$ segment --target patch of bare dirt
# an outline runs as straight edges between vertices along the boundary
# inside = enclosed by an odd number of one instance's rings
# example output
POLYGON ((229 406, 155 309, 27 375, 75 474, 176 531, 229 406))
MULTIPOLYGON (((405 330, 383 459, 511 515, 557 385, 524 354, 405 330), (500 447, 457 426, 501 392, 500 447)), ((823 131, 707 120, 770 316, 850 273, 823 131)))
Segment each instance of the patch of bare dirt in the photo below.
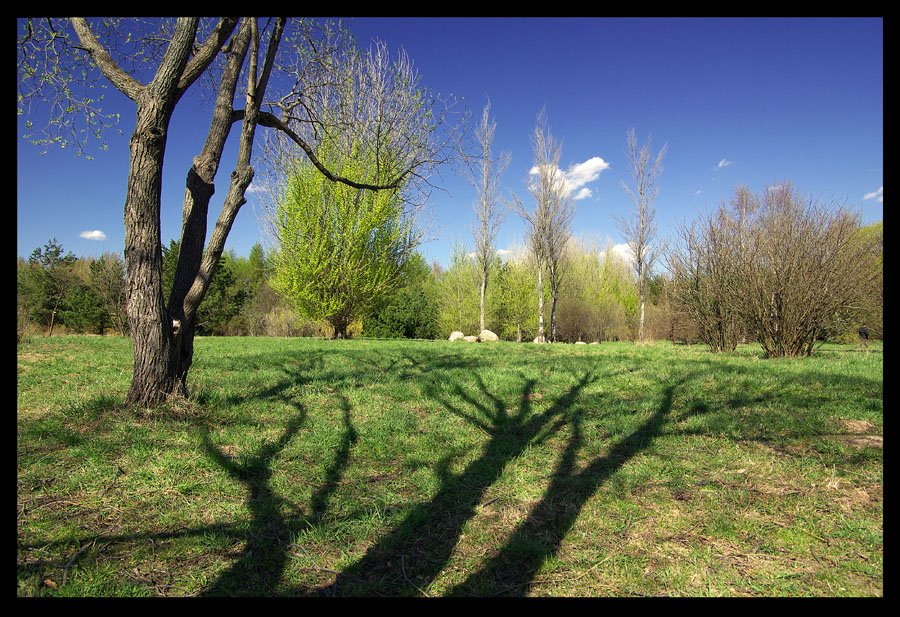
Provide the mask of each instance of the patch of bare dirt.
POLYGON ((836 440, 845 445, 860 448, 870 447, 879 448, 883 448, 883 436, 868 434, 876 428, 871 422, 863 420, 840 419, 838 424, 848 433, 836 436, 836 440))
POLYGON ((841 419, 839 422, 844 429, 849 433, 862 434, 867 433, 874 428, 873 424, 867 421, 861 420, 841 419))
POLYGON ((877 435, 843 435, 836 438, 842 444, 862 449, 866 447, 883 448, 883 436, 877 435))

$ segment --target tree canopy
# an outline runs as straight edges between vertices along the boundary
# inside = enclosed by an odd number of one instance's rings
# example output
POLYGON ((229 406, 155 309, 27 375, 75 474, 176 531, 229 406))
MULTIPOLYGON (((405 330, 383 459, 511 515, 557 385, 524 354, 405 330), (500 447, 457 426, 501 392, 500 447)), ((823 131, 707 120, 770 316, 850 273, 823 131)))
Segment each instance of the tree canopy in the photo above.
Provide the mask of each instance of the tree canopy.
MULTIPOLYGON (((333 326, 335 337, 344 338, 351 322, 370 311, 380 297, 392 291, 399 281, 400 272, 417 244, 412 221, 407 215, 398 191, 374 191, 355 188, 331 182, 306 161, 300 158, 289 172, 285 188, 275 207, 272 223, 277 240, 273 286, 292 300, 302 315, 313 320, 326 319, 333 326)), ((328 143, 319 149, 317 157, 339 173, 347 173, 359 178, 371 178, 375 167, 357 148, 342 150, 337 143, 328 143)))

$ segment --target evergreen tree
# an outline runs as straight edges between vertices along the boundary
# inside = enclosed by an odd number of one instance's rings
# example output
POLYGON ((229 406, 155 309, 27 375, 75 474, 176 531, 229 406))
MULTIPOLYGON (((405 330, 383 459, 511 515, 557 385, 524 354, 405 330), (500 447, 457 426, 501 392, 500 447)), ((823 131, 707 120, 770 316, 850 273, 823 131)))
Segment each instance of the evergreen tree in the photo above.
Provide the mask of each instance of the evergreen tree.
POLYGON ((49 327, 47 336, 51 336, 58 312, 64 307, 63 303, 67 295, 77 282, 73 269, 77 259, 70 251, 66 255, 61 244, 54 237, 42 248, 36 248, 29 257, 28 266, 23 272, 21 291, 29 298, 28 303, 31 309, 31 318, 41 324, 49 327))
POLYGON ((415 338, 434 339, 440 336, 437 321, 437 309, 435 283, 435 275, 420 254, 415 253, 404 269, 404 284, 395 292, 380 302, 370 315, 363 320, 362 335, 383 338, 415 338))

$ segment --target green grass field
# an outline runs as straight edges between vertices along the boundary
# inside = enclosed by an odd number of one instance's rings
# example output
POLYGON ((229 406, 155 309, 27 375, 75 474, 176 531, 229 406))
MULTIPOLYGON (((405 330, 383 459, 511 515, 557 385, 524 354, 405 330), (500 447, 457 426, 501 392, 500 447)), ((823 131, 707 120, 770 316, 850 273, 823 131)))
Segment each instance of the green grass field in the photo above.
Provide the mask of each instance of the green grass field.
POLYGON ((189 397, 152 411, 121 407, 131 376, 131 341, 123 337, 32 338, 17 348, 17 594, 21 596, 166 596, 199 595, 374 596, 882 596, 883 592, 883 349, 879 342, 868 355, 848 346, 827 345, 811 358, 766 360, 753 345, 719 356, 701 347, 607 343, 592 346, 408 341, 245 338, 198 338, 189 397))

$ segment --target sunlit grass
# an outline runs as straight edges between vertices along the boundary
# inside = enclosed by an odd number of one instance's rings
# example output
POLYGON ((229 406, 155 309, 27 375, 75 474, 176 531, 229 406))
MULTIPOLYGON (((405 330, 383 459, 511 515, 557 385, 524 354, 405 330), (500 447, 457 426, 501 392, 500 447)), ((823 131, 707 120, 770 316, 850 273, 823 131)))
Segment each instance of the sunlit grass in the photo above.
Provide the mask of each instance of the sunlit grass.
POLYGON ((198 338, 189 396, 154 411, 121 407, 130 380, 131 342, 115 337, 36 337, 17 348, 17 595, 430 595, 661 595, 883 595, 883 350, 879 343, 868 356, 850 347, 827 345, 811 358, 766 361, 753 345, 730 354, 712 355, 700 347, 606 343, 592 346, 408 341, 241 338, 198 338))

